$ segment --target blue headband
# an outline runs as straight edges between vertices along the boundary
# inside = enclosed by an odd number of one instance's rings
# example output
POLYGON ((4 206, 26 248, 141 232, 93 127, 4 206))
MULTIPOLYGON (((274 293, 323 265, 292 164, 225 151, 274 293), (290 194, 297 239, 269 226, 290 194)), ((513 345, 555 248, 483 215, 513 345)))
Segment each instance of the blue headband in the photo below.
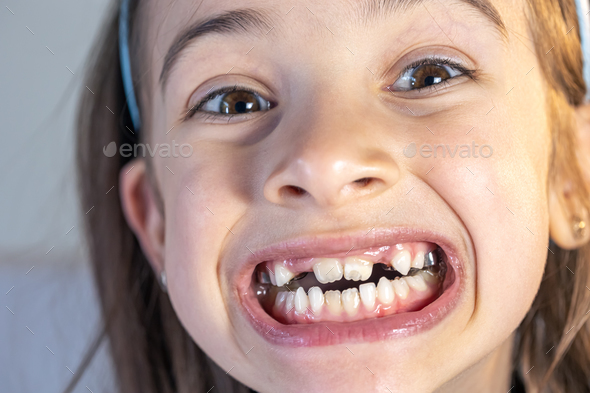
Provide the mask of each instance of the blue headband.
POLYGON ((121 5, 119 19, 119 48, 120 64, 124 89, 127 103, 133 125, 136 132, 140 130, 141 124, 139 110, 136 99, 133 84, 131 72, 129 49, 128 39, 129 33, 129 0, 122 0, 121 5))
POLYGON ((590 16, 589 18, 590 6, 587 0, 575 0, 578 18, 582 51, 583 59, 583 75, 587 87, 586 92, 586 101, 590 101, 590 39, 589 35, 590 23, 590 16))
MULTIPOLYGON (((119 47, 120 63, 124 89, 128 107, 135 131, 139 131, 141 124, 139 110, 136 99, 132 80, 130 62, 128 38, 129 32, 129 0, 122 0, 119 18, 119 47)), ((590 23, 590 18, 589 16, 590 8, 588 0, 575 0, 580 32, 581 45, 583 60, 583 75, 587 87, 586 92, 586 100, 590 102, 590 39, 589 35, 590 23)))

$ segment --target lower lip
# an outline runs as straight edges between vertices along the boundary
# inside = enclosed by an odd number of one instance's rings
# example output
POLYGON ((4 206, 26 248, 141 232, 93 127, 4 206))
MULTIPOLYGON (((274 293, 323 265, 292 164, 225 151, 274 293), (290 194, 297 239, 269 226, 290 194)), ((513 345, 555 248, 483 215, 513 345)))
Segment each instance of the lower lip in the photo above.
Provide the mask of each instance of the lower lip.
POLYGON ((428 330, 441 322, 449 315, 459 302, 462 293, 463 283, 462 271, 456 257, 447 253, 449 269, 447 275, 452 274, 452 284, 443 283, 446 287, 443 294, 434 301, 418 311, 396 314, 380 318, 367 319, 353 322, 324 322, 312 324, 294 324, 288 325, 280 323, 265 312, 255 295, 249 290, 242 291, 240 295, 241 301, 246 317, 261 336, 271 344, 292 347, 327 346, 348 343, 368 342, 412 336, 428 330))

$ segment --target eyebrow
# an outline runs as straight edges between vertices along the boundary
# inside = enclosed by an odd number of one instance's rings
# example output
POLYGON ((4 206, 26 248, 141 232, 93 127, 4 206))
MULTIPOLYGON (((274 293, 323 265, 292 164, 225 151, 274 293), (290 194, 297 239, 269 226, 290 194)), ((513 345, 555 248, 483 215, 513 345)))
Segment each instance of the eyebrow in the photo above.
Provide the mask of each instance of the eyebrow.
MULTIPOLYGON (((361 17, 368 20, 374 20, 389 14, 397 12, 401 10, 405 11, 415 7, 424 3, 424 0, 366 0, 361 3, 359 8, 361 17)), ((457 3, 462 3, 470 6, 477 10, 487 18, 496 28, 500 32, 502 36, 507 36, 507 30, 498 10, 491 4, 489 0, 457 0, 457 3)))
MULTIPOLYGON (((243 34, 264 36, 273 26, 272 20, 265 11, 257 9, 238 9, 224 12, 216 16, 195 22, 179 32, 169 49, 165 57, 159 80, 162 92, 165 91, 167 81, 171 72, 184 49, 198 38, 214 34, 230 35, 243 34)), ((366 0, 361 3, 358 12, 360 18, 367 21, 374 20, 398 11, 401 9, 406 10, 423 3, 425 0, 366 0)), ((497 9, 487 0, 458 0, 458 2, 472 6, 492 22, 501 35, 507 37, 507 31, 504 23, 497 9)))
POLYGON ((159 80, 163 92, 164 91, 168 77, 183 50, 190 44, 198 38, 213 34, 231 35, 241 33, 251 35, 262 34, 266 33, 273 27, 269 17, 264 11, 253 9, 239 9, 225 12, 217 16, 201 21, 197 21, 181 31, 176 37, 169 49, 165 57, 159 80))

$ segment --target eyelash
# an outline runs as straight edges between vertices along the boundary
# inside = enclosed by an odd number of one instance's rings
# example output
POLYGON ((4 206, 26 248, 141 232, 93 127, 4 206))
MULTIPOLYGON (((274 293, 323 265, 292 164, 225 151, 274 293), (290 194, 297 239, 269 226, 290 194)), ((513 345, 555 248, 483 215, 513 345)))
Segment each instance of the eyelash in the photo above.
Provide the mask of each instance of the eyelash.
MULTIPOLYGON (((397 76, 396 81, 410 71, 424 65, 446 65, 460 72, 462 76, 466 76, 473 80, 476 80, 476 70, 468 69, 459 63, 447 58, 431 56, 416 61, 406 66, 397 76)), ((235 85, 222 88, 211 92, 188 110, 184 116, 183 121, 187 121, 193 117, 205 103, 220 95, 237 91, 245 91, 258 96, 261 95, 249 87, 235 85)), ((437 85, 442 85, 447 83, 458 76, 444 80, 438 84, 410 90, 411 91, 421 91, 435 89, 437 85)), ((228 116, 210 112, 202 114, 205 120, 216 119, 220 117, 226 118, 228 116)))
MULTIPOLYGON (((235 85, 233 86, 227 86, 211 92, 206 96, 200 100, 187 111, 182 121, 186 121, 192 118, 207 102, 220 95, 237 91, 244 91, 255 95, 260 97, 260 94, 252 89, 244 86, 235 85)), ((227 118, 228 115, 217 114, 213 112, 203 112, 204 120, 215 119, 220 117, 227 118)))
POLYGON ((408 72, 424 65, 446 65, 460 72, 461 75, 447 79, 437 84, 420 88, 409 90, 412 91, 422 91, 436 89, 436 87, 450 82, 449 80, 462 76, 466 76, 473 80, 477 79, 476 70, 466 68, 465 66, 448 58, 438 57, 434 56, 424 58, 420 59, 406 66, 397 76, 396 81, 403 77, 408 72))

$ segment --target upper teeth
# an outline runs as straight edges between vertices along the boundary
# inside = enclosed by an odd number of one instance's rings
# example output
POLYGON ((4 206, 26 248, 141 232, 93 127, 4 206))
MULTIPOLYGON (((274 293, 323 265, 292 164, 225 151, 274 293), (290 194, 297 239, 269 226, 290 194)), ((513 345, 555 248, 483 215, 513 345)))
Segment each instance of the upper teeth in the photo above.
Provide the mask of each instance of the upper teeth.
POLYGON ((294 274, 281 264, 277 264, 276 266, 275 264, 274 274, 277 286, 282 286, 291 280, 294 276, 294 274))
POLYGON ((394 268, 405 276, 408 273, 411 267, 411 254, 406 250, 402 250, 392 259, 391 263, 394 268))
MULTIPOLYGON (((318 282, 325 284, 334 282, 343 278, 354 281, 365 281, 369 279, 372 274, 373 267, 373 263, 357 256, 347 257, 341 262, 339 258, 316 258, 312 269, 318 282)), ((407 275, 411 268, 420 269, 435 264, 436 257, 433 252, 426 253, 422 251, 417 252, 413 260, 409 250, 400 250, 390 261, 390 267, 385 270, 395 269, 403 275, 407 275)), ((270 279, 273 284, 280 287, 297 278, 296 275, 281 263, 277 263, 274 267, 274 274, 270 274, 270 279)))
POLYGON ((318 260, 313 266, 313 270, 316 278, 320 283, 324 284, 340 280, 343 276, 343 268, 341 264, 338 259, 332 258, 318 258, 318 260))
POLYGON ((435 252, 430 252, 424 256, 424 265, 427 266, 432 266, 436 264, 436 259, 435 252))
POLYGON ((418 251, 415 256, 411 263, 411 267, 414 268, 421 269, 424 267, 425 253, 422 251, 418 251))
POLYGON ((357 257, 349 257, 345 259, 344 270, 344 278, 348 280, 358 281, 360 280, 365 281, 371 276, 372 272, 373 264, 370 262, 357 257))

